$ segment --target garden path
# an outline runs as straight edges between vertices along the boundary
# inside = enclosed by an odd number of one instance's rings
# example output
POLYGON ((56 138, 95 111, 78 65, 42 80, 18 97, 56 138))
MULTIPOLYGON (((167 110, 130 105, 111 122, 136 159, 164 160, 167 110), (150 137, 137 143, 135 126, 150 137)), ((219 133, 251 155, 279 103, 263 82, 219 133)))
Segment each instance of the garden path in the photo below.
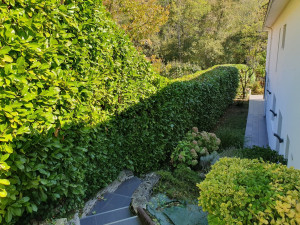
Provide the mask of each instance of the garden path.
POLYGON ((142 182, 139 178, 133 177, 125 181, 117 188, 117 190, 112 193, 108 193, 104 194, 103 199, 99 199, 88 215, 80 220, 80 225, 141 225, 139 218, 131 214, 130 208, 131 198, 134 192, 142 182))
POLYGON ((245 136, 245 142, 244 147, 250 147, 255 146, 266 147, 268 146, 268 142, 266 124, 266 120, 264 114, 264 100, 263 95, 251 95, 249 101, 249 109, 248 113, 246 129, 245 136))

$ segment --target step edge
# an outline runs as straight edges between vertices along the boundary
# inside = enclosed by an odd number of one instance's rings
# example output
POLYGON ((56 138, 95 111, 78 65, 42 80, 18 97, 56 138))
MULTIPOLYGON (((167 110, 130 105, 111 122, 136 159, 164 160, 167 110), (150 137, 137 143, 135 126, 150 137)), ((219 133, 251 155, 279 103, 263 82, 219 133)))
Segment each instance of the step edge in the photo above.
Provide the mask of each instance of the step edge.
POLYGON ((105 224, 103 225, 111 225, 115 224, 119 222, 123 222, 128 220, 138 218, 137 216, 131 216, 133 217, 129 217, 125 219, 120 220, 105 224))
POLYGON ((110 193, 110 194, 119 196, 127 198, 131 198, 131 196, 122 195, 114 192, 110 193))
MULTIPOLYGON (((120 197, 129 201, 130 200, 129 204, 124 206, 119 207, 121 208, 126 207, 130 207, 130 203, 132 199, 131 197, 118 194, 117 194, 113 192, 112 193, 110 192, 105 194, 109 194, 111 196, 120 197)), ((103 200, 99 200, 98 202, 103 202, 103 207, 101 208, 106 208, 104 207, 108 204, 107 202, 109 201, 106 201, 107 199, 103 200)), ((95 207, 97 204, 97 202, 96 202, 93 207, 90 211, 89 214, 86 215, 86 217, 89 217, 93 215, 89 215, 95 207)), ((97 213, 97 214, 102 213, 108 212, 108 211, 105 211, 101 212, 97 213)), ((115 209, 111 209, 113 210, 115 209)), ((111 211, 110 209, 109 212, 110 211, 111 211)))
POLYGON ((124 206, 126 207, 123 207, 115 209, 109 211, 103 212, 97 214, 89 215, 85 217, 80 219, 81 221, 81 219, 85 219, 97 216, 102 215, 109 213, 114 212, 125 209, 129 209, 129 206, 124 206))

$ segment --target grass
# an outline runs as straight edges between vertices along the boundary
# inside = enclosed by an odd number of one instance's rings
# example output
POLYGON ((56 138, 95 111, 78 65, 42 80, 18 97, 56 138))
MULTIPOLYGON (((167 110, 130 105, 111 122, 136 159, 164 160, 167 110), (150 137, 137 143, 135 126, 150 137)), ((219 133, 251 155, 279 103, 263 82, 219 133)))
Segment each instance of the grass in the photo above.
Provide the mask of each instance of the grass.
POLYGON ((221 140, 221 144, 220 148, 223 150, 225 149, 234 147, 235 148, 242 148, 244 144, 244 138, 246 126, 248 112, 249 102, 248 100, 235 100, 235 101, 227 110, 217 126, 213 131, 221 140))

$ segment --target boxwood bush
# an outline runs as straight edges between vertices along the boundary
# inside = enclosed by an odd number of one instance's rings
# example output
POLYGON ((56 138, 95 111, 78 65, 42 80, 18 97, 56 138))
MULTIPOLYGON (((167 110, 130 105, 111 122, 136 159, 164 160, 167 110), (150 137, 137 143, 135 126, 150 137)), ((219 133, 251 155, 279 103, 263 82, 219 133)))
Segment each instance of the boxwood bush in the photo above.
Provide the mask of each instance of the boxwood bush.
POLYGON ((99 0, 55 0, 43 1, 16 0, 0 2, 0 103, 0 132, 1 147, 0 158, 0 224, 15 224, 21 216, 20 224, 26 224, 31 217, 43 218, 68 212, 81 206, 86 199, 113 180, 122 169, 128 168, 140 173, 159 168, 161 164, 170 157, 171 150, 190 128, 191 124, 196 125, 201 129, 207 130, 213 126, 235 95, 238 84, 238 70, 233 67, 219 67, 178 80, 168 80, 155 74, 150 65, 135 49, 126 35, 112 21, 99 0))
POLYGON ((203 209, 209 213, 209 220, 210 224, 266 224, 300 224, 300 171, 281 164, 267 163, 254 159, 222 158, 219 162, 215 164, 207 175, 205 180, 201 183, 197 185, 200 190, 199 204, 203 209))
POLYGON ((266 162, 276 163, 280 163, 284 165, 287 165, 287 161, 283 156, 278 154, 278 152, 273 150, 269 147, 265 148, 265 147, 254 146, 251 148, 237 149, 231 148, 233 149, 228 149, 219 154, 220 157, 235 157, 240 158, 257 159, 261 159, 266 162))

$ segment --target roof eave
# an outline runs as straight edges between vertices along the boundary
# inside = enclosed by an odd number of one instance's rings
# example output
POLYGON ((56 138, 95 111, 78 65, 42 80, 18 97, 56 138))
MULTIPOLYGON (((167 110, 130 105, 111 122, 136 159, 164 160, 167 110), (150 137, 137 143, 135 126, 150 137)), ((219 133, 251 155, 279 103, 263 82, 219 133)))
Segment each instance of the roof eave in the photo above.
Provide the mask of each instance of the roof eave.
POLYGON ((264 29, 266 29, 272 27, 275 22, 279 16, 285 8, 289 2, 291 0, 269 0, 268 8, 267 13, 265 17, 264 25, 264 29))

